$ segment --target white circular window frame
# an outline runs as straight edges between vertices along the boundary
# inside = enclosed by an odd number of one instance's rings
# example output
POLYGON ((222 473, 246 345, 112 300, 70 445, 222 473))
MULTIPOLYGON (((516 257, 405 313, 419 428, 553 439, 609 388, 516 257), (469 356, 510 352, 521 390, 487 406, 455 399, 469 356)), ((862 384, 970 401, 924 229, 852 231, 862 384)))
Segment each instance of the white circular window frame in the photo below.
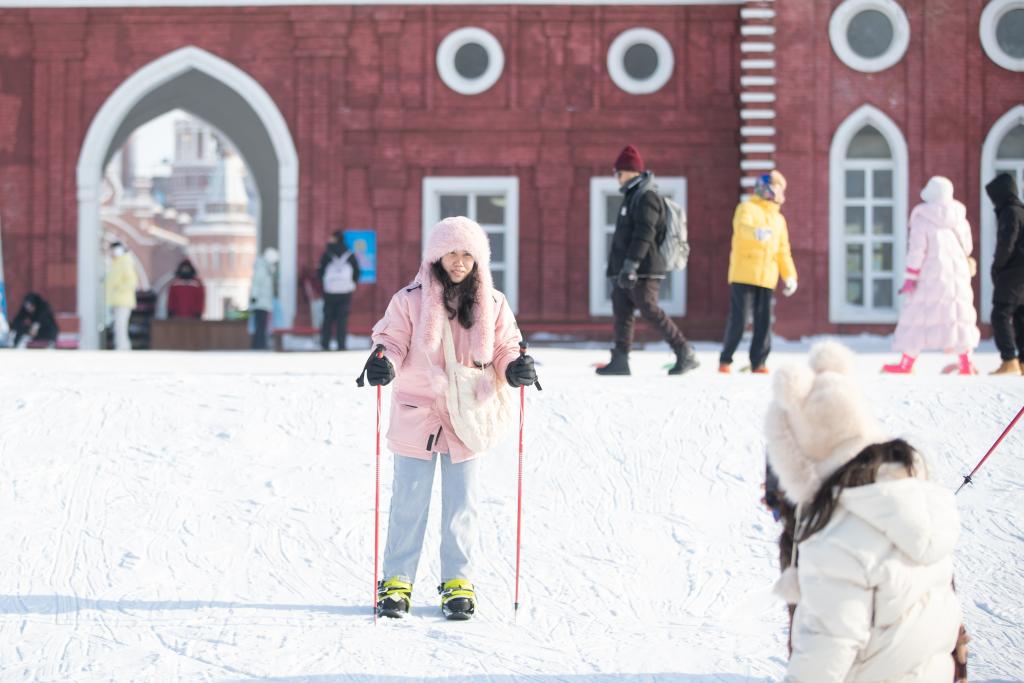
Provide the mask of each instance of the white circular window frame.
POLYGON ((991 0, 982 12, 979 30, 981 43, 985 52, 990 59, 998 65, 1008 70, 1018 72, 1024 72, 1024 58, 1016 58, 1006 53, 998 43, 996 32, 999 20, 1008 12, 1017 9, 1024 9, 1024 0, 991 0))
POLYGON ((617 36, 610 45, 607 55, 607 69, 614 83, 625 92, 632 94, 651 94, 661 89, 671 78, 674 68, 674 55, 671 45, 663 35, 652 29, 646 28, 633 28, 625 31, 617 36), (639 44, 649 45, 657 53, 658 65, 653 74, 648 79, 636 79, 629 75, 625 68, 624 61, 626 52, 632 47, 639 44))
POLYGON ((866 73, 874 73, 882 71, 898 63, 903 57, 909 45, 910 27, 906 13, 900 5, 893 0, 844 0, 832 14, 829 25, 829 36, 832 49, 842 62, 854 70, 866 73), (849 43, 847 34, 849 25, 855 16, 866 10, 877 10, 889 19, 893 28, 893 39, 888 51, 874 58, 865 58, 856 53, 849 43))
POLYGON ((475 95, 485 92, 495 84, 502 74, 504 67, 504 53, 500 43, 493 34, 479 27, 465 27, 453 31, 444 38, 438 47, 436 57, 437 70, 443 82, 454 91, 466 95, 475 95), (470 43, 480 44, 488 54, 488 67, 480 77, 470 79, 464 77, 455 69, 455 57, 459 49, 470 43))

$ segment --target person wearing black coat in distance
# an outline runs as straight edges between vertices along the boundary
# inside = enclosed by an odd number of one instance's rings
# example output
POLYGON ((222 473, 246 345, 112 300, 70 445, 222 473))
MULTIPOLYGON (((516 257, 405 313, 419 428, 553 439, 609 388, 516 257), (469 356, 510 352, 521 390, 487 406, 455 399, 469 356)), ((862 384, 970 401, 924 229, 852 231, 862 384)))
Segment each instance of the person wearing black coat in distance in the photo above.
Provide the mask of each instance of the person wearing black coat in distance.
POLYGON ((24 298, 20 308, 12 324, 12 328, 15 335, 14 344, 15 348, 27 348, 30 343, 44 343, 49 342, 49 346, 55 344, 59 333, 59 329, 49 303, 38 294, 30 291, 24 298))
POLYGON ((696 368, 699 364, 695 354, 681 331, 659 305, 658 296, 667 272, 667 266, 658 246, 659 241, 664 239, 666 206, 657 189, 652 171, 645 170, 644 162, 635 147, 629 145, 622 150, 614 165, 614 174, 624 196, 615 226, 606 274, 613 282, 611 295, 614 319, 614 346, 610 363, 596 370, 598 375, 630 375, 628 356, 632 345, 634 326, 634 312, 637 308, 647 322, 658 329, 675 353, 676 363, 667 373, 675 376, 696 368))
POLYGON ((996 247, 991 268, 991 276, 994 284, 991 322, 996 345, 1000 353, 1002 364, 992 375, 1024 375, 1024 205, 1021 201, 1013 175, 1002 173, 986 185, 986 191, 995 208, 998 223, 996 247))
POLYGON ((345 350, 347 346, 347 325, 351 304, 352 295, 360 279, 361 273, 355 253, 346 247, 343 231, 339 230, 333 233, 321 258, 318 268, 318 274, 322 282, 324 295, 323 323, 321 329, 321 346, 324 351, 330 350, 330 340, 336 326, 337 350, 345 350))

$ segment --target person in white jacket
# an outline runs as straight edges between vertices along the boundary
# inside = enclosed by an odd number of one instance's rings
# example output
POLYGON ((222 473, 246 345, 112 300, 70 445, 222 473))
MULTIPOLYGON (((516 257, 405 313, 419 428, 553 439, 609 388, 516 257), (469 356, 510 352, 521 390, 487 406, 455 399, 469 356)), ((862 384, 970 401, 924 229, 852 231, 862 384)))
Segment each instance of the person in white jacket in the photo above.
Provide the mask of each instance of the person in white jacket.
POLYGON ((268 346, 268 334, 270 319, 273 309, 273 303, 276 293, 276 279, 279 256, 277 249, 268 246, 261 255, 256 257, 254 261, 251 287, 250 306, 250 314, 253 319, 251 346, 253 350, 266 350, 268 346))
POLYGON ((888 439, 879 428, 852 377, 853 353, 836 342, 824 342, 811 350, 810 366, 792 365, 779 369, 773 380, 774 395, 765 420, 769 462, 787 498, 797 506, 794 558, 775 588, 795 609, 791 631, 792 651, 785 680, 790 683, 932 683, 954 681, 954 653, 960 632, 961 610, 952 585, 952 553, 959 534, 959 520, 952 492, 929 481, 924 459, 905 441, 888 439))

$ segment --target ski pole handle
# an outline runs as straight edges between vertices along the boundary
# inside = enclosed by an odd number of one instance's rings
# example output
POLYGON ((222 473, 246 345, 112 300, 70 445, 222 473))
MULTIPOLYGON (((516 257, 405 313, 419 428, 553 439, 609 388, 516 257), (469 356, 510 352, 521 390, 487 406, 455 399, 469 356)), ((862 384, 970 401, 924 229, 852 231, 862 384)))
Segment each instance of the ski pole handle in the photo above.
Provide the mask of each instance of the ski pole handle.
MULTIPOLYGON (((519 341, 519 349, 520 357, 525 356, 528 348, 528 343, 524 340, 519 341)), ((538 380, 534 382, 534 385, 538 391, 543 390, 538 380)))

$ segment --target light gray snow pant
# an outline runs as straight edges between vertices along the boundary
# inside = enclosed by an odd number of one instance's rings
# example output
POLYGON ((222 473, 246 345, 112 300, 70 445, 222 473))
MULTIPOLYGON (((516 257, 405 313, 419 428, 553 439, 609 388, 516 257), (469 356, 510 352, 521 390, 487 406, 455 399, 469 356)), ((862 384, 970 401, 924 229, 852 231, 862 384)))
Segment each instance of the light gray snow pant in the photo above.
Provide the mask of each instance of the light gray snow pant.
POLYGON ((441 583, 456 578, 469 578, 471 558, 477 542, 478 459, 453 464, 448 453, 432 453, 432 459, 427 460, 396 454, 394 458, 394 477, 386 546, 383 563, 383 575, 385 579, 397 576, 414 584, 426 527, 435 469, 435 461, 441 460, 442 493, 441 566, 441 583))

